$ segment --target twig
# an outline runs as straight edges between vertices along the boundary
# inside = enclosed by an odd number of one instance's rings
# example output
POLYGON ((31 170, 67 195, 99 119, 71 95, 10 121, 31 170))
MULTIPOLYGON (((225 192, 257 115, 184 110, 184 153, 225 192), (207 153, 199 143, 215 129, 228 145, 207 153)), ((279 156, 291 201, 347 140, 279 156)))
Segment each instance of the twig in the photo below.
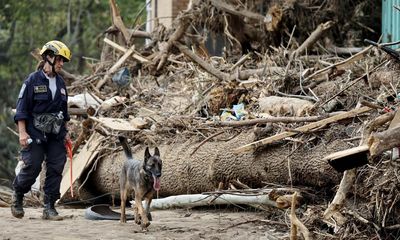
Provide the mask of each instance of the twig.
POLYGON ((381 229, 377 224, 368 220, 361 216, 358 212, 350 210, 346 212, 350 215, 351 215, 357 219, 361 222, 365 224, 372 224, 375 228, 376 230, 380 231, 381 229))
POLYGON ((159 52, 157 56, 153 61, 156 64, 158 60, 157 71, 161 69, 164 65, 168 57, 168 54, 171 48, 174 44, 174 42, 178 41, 184 34, 189 25, 190 20, 187 16, 183 15, 178 18, 178 22, 179 24, 174 33, 172 34, 167 42, 165 47, 159 52))
MULTIPOLYGON (((372 109, 368 107, 363 107, 361 108, 354 109, 348 112, 343 113, 315 122, 296 128, 295 130, 306 131, 321 127, 341 120, 354 117, 362 113, 368 112, 372 109)), ((295 135, 297 133, 289 132, 284 132, 276 135, 259 140, 242 146, 233 150, 236 153, 240 153, 248 151, 257 149, 257 148, 288 137, 295 135)))
MULTIPOLYGON (((342 90, 335 94, 324 102, 318 107, 320 107, 324 106, 324 105, 339 95, 349 88, 354 85, 362 79, 363 79, 367 76, 367 72, 360 77, 356 79, 351 83, 347 86, 342 89, 342 90)), ((374 71, 378 68, 385 64, 388 61, 384 61, 376 66, 368 72, 368 74, 374 71)))
POLYGON ((283 96, 297 98, 302 99, 311 100, 315 102, 316 102, 318 98, 314 97, 306 96, 302 95, 298 95, 288 94, 281 92, 277 90, 275 92, 278 94, 283 96))
POLYGON ((9 127, 7 125, 7 129, 13 133, 14 135, 19 136, 19 134, 15 131, 9 127))
POLYGON ((365 100, 361 100, 360 103, 361 105, 371 107, 369 108, 374 108, 379 110, 383 108, 383 107, 377 104, 372 103, 365 100))
POLYGON ((234 121, 229 121, 211 122, 203 124, 206 126, 212 125, 217 126, 233 127, 250 126, 258 124, 271 123, 286 123, 307 122, 312 122, 319 121, 327 117, 325 114, 324 116, 320 116, 300 117, 272 117, 252 119, 248 120, 234 121))
POLYGON ((291 208, 291 213, 290 217, 291 221, 291 228, 290 239, 293 240, 297 239, 297 229, 299 229, 305 240, 309 240, 310 238, 310 233, 308 229, 306 227, 297 217, 295 213, 295 209, 297 200, 297 192, 294 192, 292 199, 291 208))
POLYGON ((400 41, 395 41, 397 42, 383 43, 377 45, 379 46, 390 46, 400 44, 400 41))
POLYGON ((341 70, 339 69, 344 69, 346 65, 358 60, 367 52, 374 46, 369 46, 362 51, 340 62, 336 63, 332 65, 317 71, 305 78, 305 80, 308 80, 312 78, 317 75, 324 73, 331 69, 336 69, 341 70))
POLYGON ((217 69, 216 70, 213 66, 206 62, 198 56, 191 51, 190 50, 190 49, 185 46, 177 41, 176 41, 172 43, 183 53, 201 66, 201 67, 214 76, 223 81, 228 79, 228 74, 222 72, 217 69))
POLYGON ((238 63, 236 63, 228 70, 230 71, 234 70, 234 69, 242 64, 249 58, 250 54, 251 53, 249 53, 245 55, 240 58, 237 62, 238 63))
POLYGON ((290 37, 288 41, 287 45, 285 49, 287 50, 289 48, 293 35, 296 28, 296 26, 295 24, 290 35, 290 37))
POLYGON ((400 229, 400 224, 397 224, 393 225, 385 227, 385 229, 393 230, 398 229, 400 229))
POLYGON ((218 132, 210 136, 205 139, 194 149, 190 155, 191 156, 203 145, 208 141, 213 138, 225 132, 226 131, 222 131, 218 132))
POLYGON ((229 31, 228 28, 229 24, 227 19, 226 14, 223 14, 225 22, 224 30, 224 34, 225 34, 228 36, 227 40, 228 39, 231 45, 233 45, 233 43, 231 41, 232 38, 238 45, 241 45, 241 43, 233 36, 232 35, 229 31))
POLYGON ((303 52, 308 48, 314 44, 321 36, 323 33, 334 25, 334 22, 332 21, 328 21, 328 22, 320 24, 311 34, 302 44, 301 46, 292 53, 291 58, 292 59, 296 57, 303 52))
POLYGON ((333 200, 326 210, 325 211, 323 215, 325 220, 330 223, 330 222, 329 221, 332 217, 335 221, 335 224, 331 224, 335 226, 338 225, 339 227, 343 225, 346 221, 344 217, 339 211, 342 207, 346 198, 347 193, 349 192, 351 187, 352 187, 356 177, 356 172, 355 168, 350 170, 346 170, 340 183, 339 187, 333 200))
POLYGON ((236 180, 232 180, 232 183, 244 189, 251 189, 249 186, 243 183, 238 179, 236 180))
POLYGON ((226 12, 230 14, 245 18, 248 18, 260 21, 260 22, 264 22, 266 18, 266 17, 257 13, 252 12, 246 9, 237 9, 234 5, 228 4, 222 1, 215 0, 211 0, 211 5, 222 11, 226 12))
POLYGON ((237 226, 249 223, 254 223, 259 222, 269 224, 275 226, 277 225, 282 226, 288 226, 285 223, 277 221, 267 220, 259 219, 256 219, 252 220, 248 220, 243 222, 237 223, 225 228, 219 229, 223 231, 232 228, 237 227, 237 226))

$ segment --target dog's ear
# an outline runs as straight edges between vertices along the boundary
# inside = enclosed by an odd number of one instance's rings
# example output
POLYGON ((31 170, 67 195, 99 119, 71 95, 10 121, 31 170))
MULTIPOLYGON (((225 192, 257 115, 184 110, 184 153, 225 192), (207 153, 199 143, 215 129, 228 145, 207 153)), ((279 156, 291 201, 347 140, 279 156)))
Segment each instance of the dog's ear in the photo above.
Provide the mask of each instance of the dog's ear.
POLYGON ((154 154, 154 156, 156 156, 160 157, 160 153, 158 147, 155 147, 154 154))
POLYGON ((147 161, 147 158, 148 160, 151 156, 149 150, 149 149, 147 146, 145 150, 144 160, 147 161))

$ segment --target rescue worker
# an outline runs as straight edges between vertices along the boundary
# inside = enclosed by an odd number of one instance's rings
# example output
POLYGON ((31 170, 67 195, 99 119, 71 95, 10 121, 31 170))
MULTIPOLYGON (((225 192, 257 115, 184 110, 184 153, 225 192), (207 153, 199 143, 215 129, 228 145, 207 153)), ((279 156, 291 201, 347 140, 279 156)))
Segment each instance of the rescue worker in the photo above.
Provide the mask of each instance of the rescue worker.
POLYGON ((66 161, 66 155, 65 142, 69 137, 66 126, 66 122, 71 120, 67 110, 67 102, 68 98, 66 86, 63 79, 59 74, 62 69, 64 63, 71 60, 71 53, 68 47, 62 42, 53 40, 46 43, 42 48, 40 52, 43 60, 39 63, 37 71, 30 74, 24 82, 19 93, 14 120, 18 126, 19 138, 19 143, 22 148, 20 153, 24 166, 15 178, 13 182, 13 195, 11 209, 12 215, 17 218, 21 218, 24 216, 23 203, 24 194, 30 190, 41 170, 42 162, 46 161, 46 176, 43 189, 44 191, 44 202, 43 219, 56 220, 62 220, 55 208, 55 203, 60 197, 60 187, 63 169, 66 161))

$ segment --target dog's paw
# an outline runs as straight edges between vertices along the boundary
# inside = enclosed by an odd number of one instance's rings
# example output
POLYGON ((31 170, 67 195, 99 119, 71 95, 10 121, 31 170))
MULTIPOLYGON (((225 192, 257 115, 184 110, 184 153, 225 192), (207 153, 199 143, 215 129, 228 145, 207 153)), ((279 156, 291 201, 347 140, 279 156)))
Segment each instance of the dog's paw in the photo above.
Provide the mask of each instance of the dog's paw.
POLYGON ((141 221, 142 222, 140 218, 138 217, 139 218, 135 218, 135 223, 139 225, 141 225, 141 221))
POLYGON ((143 222, 141 225, 142 229, 147 229, 147 228, 150 224, 150 223, 148 220, 147 222, 143 222))

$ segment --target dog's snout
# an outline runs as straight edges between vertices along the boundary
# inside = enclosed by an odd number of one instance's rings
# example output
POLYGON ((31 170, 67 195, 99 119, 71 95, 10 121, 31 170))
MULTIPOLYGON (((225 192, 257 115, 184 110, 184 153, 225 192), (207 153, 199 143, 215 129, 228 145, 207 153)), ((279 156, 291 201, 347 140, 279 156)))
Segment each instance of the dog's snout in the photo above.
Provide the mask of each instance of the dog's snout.
POLYGON ((161 177, 161 172, 157 172, 159 173, 155 173, 156 178, 157 177, 161 177))

